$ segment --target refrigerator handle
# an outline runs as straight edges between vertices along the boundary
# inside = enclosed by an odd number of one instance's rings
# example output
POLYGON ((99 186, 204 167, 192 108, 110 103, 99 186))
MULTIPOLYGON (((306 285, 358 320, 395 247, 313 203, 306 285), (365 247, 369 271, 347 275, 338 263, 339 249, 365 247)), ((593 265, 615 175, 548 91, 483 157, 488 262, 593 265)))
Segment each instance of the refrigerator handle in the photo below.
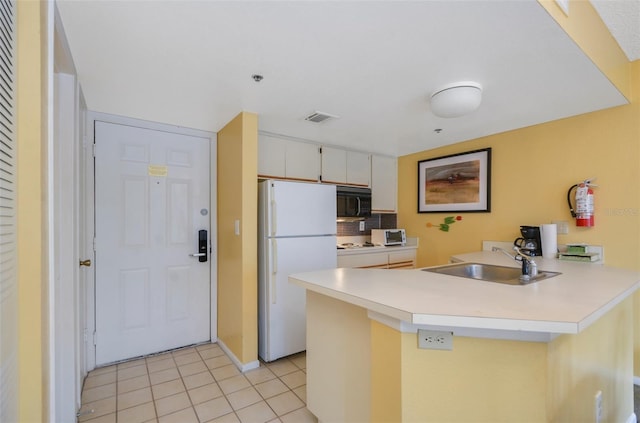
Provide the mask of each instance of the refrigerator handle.
POLYGON ((271 217, 270 215, 271 223, 271 236, 275 236, 277 231, 277 205, 275 199, 275 191, 274 184, 272 183, 268 185, 270 185, 270 193, 269 198, 271 217))
POLYGON ((271 284, 270 290, 271 296, 271 303, 276 305, 276 283, 277 265, 277 241, 274 239, 272 239, 271 242, 272 259, 271 274, 270 282, 271 284))
POLYGON ((275 200, 271 201, 271 235, 274 236, 277 232, 277 205, 275 201, 273 201, 275 200))

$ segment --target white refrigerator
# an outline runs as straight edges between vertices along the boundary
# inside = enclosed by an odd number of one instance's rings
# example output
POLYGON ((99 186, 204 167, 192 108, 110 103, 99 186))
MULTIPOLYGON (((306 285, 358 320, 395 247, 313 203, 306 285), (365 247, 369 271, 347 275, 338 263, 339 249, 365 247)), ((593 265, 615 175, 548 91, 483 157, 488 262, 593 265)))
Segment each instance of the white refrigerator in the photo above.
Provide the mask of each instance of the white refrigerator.
POLYGON ((304 289, 288 282, 288 275, 296 273, 337 267, 336 234, 336 188, 331 185, 268 180, 259 183, 258 256, 258 272, 259 356, 266 362, 306 350, 306 293, 304 289))

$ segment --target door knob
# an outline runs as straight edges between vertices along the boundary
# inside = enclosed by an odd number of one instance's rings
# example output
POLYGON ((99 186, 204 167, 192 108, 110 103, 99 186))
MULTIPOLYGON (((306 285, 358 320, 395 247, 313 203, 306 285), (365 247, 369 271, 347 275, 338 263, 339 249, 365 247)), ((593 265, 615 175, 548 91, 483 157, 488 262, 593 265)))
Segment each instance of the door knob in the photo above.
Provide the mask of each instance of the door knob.
POLYGON ((198 230, 198 253, 188 254, 193 257, 198 257, 199 262, 207 262, 208 258, 208 243, 207 230, 198 230))
POLYGON ((80 260, 79 265, 82 266, 90 267, 91 265, 91 260, 89 259, 85 259, 87 260, 80 260))

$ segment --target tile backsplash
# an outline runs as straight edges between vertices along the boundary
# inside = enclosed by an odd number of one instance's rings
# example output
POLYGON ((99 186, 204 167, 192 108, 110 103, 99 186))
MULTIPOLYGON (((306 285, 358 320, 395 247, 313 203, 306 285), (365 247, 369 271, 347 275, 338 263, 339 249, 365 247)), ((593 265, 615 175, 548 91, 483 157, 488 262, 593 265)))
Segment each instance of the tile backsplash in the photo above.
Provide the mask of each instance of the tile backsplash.
POLYGON ((360 221, 350 222, 337 222, 337 236, 371 236, 371 229, 393 229, 397 227, 397 214, 372 214, 372 216, 365 219, 365 231, 360 231, 359 228, 360 221))

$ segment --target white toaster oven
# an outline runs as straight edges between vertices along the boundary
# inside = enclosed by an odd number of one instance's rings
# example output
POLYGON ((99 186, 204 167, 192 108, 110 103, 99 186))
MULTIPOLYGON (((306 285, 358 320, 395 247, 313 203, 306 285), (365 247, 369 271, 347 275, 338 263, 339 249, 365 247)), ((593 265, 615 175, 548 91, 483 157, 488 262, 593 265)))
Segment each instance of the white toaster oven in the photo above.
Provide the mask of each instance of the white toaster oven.
POLYGON ((375 245, 390 246, 401 245, 405 245, 406 241, 406 235, 404 229, 371 229, 371 242, 375 245))

